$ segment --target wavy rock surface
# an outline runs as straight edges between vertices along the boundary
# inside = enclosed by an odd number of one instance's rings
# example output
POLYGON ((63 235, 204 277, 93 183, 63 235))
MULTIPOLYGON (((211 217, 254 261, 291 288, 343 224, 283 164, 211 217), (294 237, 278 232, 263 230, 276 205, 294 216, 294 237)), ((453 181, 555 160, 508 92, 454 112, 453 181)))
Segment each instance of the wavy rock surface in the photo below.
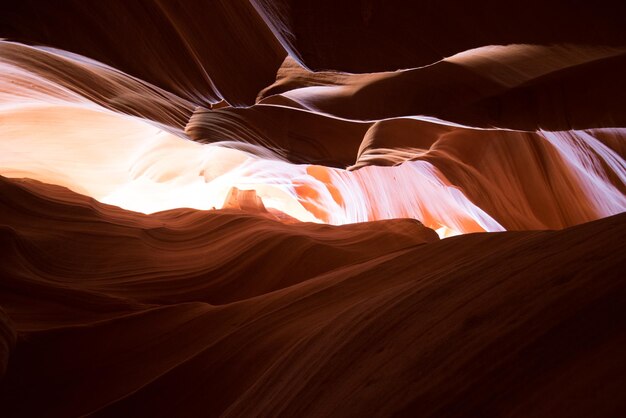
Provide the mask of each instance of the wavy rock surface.
POLYGON ((310 224, 288 226, 265 218, 237 213, 183 210, 143 215, 100 204, 55 185, 2 179, 3 255, 0 301, 21 336, 3 382, 2 406, 12 416, 72 416, 93 413, 97 416, 215 416, 284 415, 315 416, 406 415, 439 416, 494 415, 543 416, 558 411, 569 416, 608 416, 624 409, 620 394, 625 370, 616 361, 626 347, 623 331, 625 288, 621 277, 626 265, 623 255, 626 220, 622 215, 557 232, 515 232, 470 235, 439 241, 435 233, 414 221, 400 220, 333 227, 310 224), (589 397, 590 387, 603 396, 589 397))
POLYGON ((283 49, 251 5, 245 0, 204 1, 196 0, 173 1, 147 0, 128 2, 102 2, 94 0, 63 0, 53 3, 43 0, 28 0, 7 4, 0 18, 0 33, 2 37, 21 42, 57 48, 90 57, 200 104, 218 103, 222 98, 234 104, 252 104, 258 91, 271 81, 285 54, 283 49))
MULTIPOLYGON (((113 70, 85 62, 79 69, 98 73, 97 81, 113 79, 116 84, 86 82, 82 87, 67 88, 71 80, 52 69, 44 79, 45 71, 39 65, 29 69, 21 51, 60 66, 55 54, 4 43, 8 70, 0 79, 7 89, 0 97, 3 141, 0 174, 13 177, 27 177, 58 184, 108 203, 147 213, 181 207, 202 209, 221 208, 230 189, 255 190, 265 205, 300 220, 339 224, 405 217, 415 218, 444 235, 468 232, 554 228, 563 228, 625 211, 626 170, 623 128, 558 131, 514 131, 499 129, 478 129, 423 117, 395 118, 372 122, 356 122, 284 106, 260 104, 250 108, 195 109, 192 116, 190 105, 183 100, 165 96, 158 90, 113 70), (308 162, 316 165, 298 165, 285 161, 308 162), (183 129, 182 121, 187 114, 191 117, 183 129), (149 107, 152 101, 162 106, 149 107)), ((75 59, 68 68, 75 69, 80 64, 75 59)))
POLYGON ((625 415, 626 353, 626 161, 625 6, 608 0, 593 3, 531 0, 517 4, 483 0, 469 4, 446 0, 412 5, 394 0, 216 0, 61 1, 27 0, 3 5, 0 24, 0 417, 380 416, 461 417, 613 417, 625 415))
POLYGON ((460 53, 427 66, 399 71, 364 74, 350 74, 335 72, 309 72, 287 57, 277 75, 277 81, 259 94, 260 103, 295 106, 350 120, 371 121, 403 116, 424 115, 475 127, 517 129, 533 131, 538 129, 561 130, 607 127, 624 127, 625 101, 613 92, 626 90, 622 75, 626 55, 623 47, 563 45, 559 46, 510 45, 482 47, 460 53))

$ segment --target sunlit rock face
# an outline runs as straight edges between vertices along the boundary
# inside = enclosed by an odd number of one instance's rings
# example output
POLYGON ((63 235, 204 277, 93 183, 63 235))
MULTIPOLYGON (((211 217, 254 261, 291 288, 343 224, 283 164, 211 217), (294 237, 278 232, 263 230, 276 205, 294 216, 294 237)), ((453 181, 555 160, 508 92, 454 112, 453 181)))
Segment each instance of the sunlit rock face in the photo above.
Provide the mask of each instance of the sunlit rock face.
MULTIPOLYGON (((323 91, 323 100, 314 86, 283 92, 280 97, 301 100, 309 109, 264 104, 257 107, 284 114, 285 125, 255 127, 254 107, 235 114, 223 113, 225 122, 219 130, 221 114, 206 110, 191 117, 191 103, 99 63, 67 53, 3 42, 1 119, 2 147, 0 174, 11 177, 26 177, 64 186, 109 204, 145 213, 184 207, 200 209, 221 208, 230 189, 255 190, 265 205, 302 221, 340 224, 407 217, 418 219, 429 227, 451 234, 512 229, 561 228, 622 212, 626 206, 623 192, 626 168, 622 156, 623 128, 597 128, 592 131, 542 131, 524 132, 501 129, 474 128, 417 116, 355 123, 314 113, 325 103, 349 101, 354 77, 360 85, 354 103, 361 106, 360 93, 387 77, 397 83, 395 73, 361 76, 335 74, 335 85, 323 91), (337 147, 344 156, 344 168, 290 163, 291 154, 307 159, 302 147, 323 148, 329 156, 337 147), (92 75, 77 87, 61 67, 92 75), (298 143, 300 131, 311 137, 311 143, 298 143), (328 130, 309 128, 326 124, 332 125, 328 130), (290 129, 287 139, 280 131, 290 129), (185 116, 192 119, 183 126, 185 116)), ((554 50, 554 64, 558 70, 569 60, 578 63, 617 52, 613 49, 594 51, 584 48, 578 55, 570 48, 554 50)), ((515 45, 507 50, 491 48, 451 60, 482 68, 485 54, 515 55, 521 49, 515 45)), ((501 86, 508 86, 550 70, 542 67, 501 86)), ((547 50, 536 48, 543 58, 547 50)), ((305 75, 314 81, 316 74, 305 75)))
POLYGON ((62 1, 22 0, 0 15, 0 416, 337 416, 621 416, 626 414, 624 353, 626 165, 626 5, 601 0, 595 4, 529 1, 515 5, 487 0, 464 6, 445 0, 409 7, 396 0, 218 0, 62 1))

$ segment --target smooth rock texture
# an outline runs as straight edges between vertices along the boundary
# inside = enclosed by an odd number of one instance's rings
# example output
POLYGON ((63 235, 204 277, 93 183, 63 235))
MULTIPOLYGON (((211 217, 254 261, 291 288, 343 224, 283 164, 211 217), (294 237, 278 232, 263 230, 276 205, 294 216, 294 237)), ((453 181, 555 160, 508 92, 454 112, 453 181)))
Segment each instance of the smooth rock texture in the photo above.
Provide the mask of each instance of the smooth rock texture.
POLYGON ((24 0, 5 3, 0 14, 0 417, 610 417, 626 416, 626 73, 626 3, 611 1, 503 1, 293 0, 24 0))

